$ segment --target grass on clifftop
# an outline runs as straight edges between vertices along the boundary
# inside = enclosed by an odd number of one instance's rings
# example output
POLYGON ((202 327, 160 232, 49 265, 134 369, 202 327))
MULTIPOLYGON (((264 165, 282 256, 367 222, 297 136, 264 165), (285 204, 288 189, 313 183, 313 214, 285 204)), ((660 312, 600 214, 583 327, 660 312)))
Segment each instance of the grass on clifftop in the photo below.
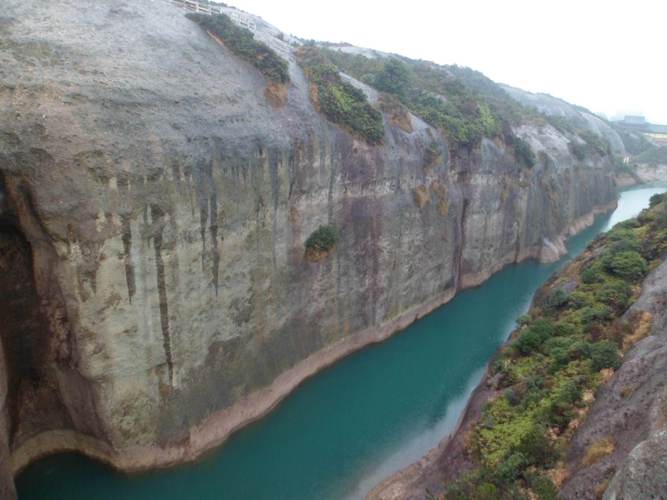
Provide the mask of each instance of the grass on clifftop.
MULTIPOLYGON (((467 439, 467 450, 477 464, 476 468, 449 485, 445 499, 528 498, 551 499, 556 498, 559 463, 579 422, 584 418, 597 388, 621 363, 622 355, 637 339, 632 335, 633 325, 625 324, 619 319, 639 295, 642 280, 650 270, 659 264, 667 253, 667 194, 652 197, 650 207, 637 218, 619 224, 592 243, 584 254, 573 262, 551 283, 541 290, 529 314, 520 320, 522 325, 496 358, 491 368, 490 381, 496 390, 496 397, 489 401, 467 439)), ((582 467, 604 456, 614 446, 606 444, 589 452, 582 467)))
POLYGON ((290 81, 287 62, 283 59, 273 50, 262 42, 255 40, 253 33, 247 29, 237 26, 228 16, 221 14, 212 16, 192 13, 186 16, 219 38, 234 54, 255 66, 270 80, 277 83, 286 83, 290 81))
POLYGON ((384 125, 381 113, 369 103, 364 92, 351 84, 343 81, 337 68, 322 55, 319 49, 311 46, 303 46, 298 53, 298 59, 307 77, 311 83, 311 98, 317 108, 331 121, 348 129, 353 133, 363 138, 371 144, 381 143, 384 137, 384 125))

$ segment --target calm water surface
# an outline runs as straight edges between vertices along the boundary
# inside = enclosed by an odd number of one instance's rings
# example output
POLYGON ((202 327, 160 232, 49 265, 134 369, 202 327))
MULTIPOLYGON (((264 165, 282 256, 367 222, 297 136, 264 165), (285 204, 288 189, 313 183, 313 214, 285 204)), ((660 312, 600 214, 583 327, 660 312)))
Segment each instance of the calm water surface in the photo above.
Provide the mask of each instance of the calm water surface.
POLYGON ((651 194, 665 191, 664 186, 629 190, 622 193, 618 208, 612 215, 599 217, 593 226, 568 241, 569 254, 559 262, 547 265, 530 262, 508 267, 477 288, 461 292, 453 300, 384 343, 358 352, 305 383, 270 415, 233 436, 220 451, 195 464, 165 471, 128 477, 79 456, 70 454, 50 457, 31 466, 16 479, 20 500, 200 500, 294 500, 359 498, 386 476, 416 460, 452 430, 471 392, 481 377, 486 363, 512 330, 518 317, 525 312, 535 291, 553 272, 582 251, 595 236, 618 222, 634 216, 647 205, 651 194))

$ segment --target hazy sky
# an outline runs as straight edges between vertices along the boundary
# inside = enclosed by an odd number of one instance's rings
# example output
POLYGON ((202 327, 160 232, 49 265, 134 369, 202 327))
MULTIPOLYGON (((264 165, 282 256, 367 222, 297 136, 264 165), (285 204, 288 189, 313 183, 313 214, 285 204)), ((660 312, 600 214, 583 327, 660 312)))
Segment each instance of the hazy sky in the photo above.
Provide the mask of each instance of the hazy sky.
POLYGON ((226 0, 231 4, 259 16, 287 33, 309 39, 345 42, 445 64, 460 64, 481 71, 494 80, 535 92, 545 92, 610 116, 620 113, 644 114, 651 121, 667 123, 667 49, 667 3, 663 0, 560 0, 556 1, 526 0, 405 0, 400 2, 387 0, 226 0))

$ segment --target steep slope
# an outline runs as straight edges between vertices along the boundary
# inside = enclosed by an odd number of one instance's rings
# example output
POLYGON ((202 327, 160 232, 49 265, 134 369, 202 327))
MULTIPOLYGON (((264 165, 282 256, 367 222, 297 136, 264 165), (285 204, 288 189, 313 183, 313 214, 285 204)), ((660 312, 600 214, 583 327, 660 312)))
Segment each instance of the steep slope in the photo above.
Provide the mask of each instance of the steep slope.
MULTIPOLYGON (((542 122, 517 120, 511 133, 528 143, 536 159, 529 169, 502 135, 482 137, 463 148, 411 113, 398 124, 391 111, 382 111, 383 140, 375 146, 325 118, 312 103, 312 89, 288 44, 279 45, 289 63, 290 83, 276 94, 263 75, 167 2, 7 1, 0 19, 0 198, 1 267, 12 271, 7 302, 0 334, 7 364, 2 381, 10 381, 2 417, 7 419, 5 477, 45 453, 74 448, 128 471, 188 461, 223 441, 230 432, 266 412, 303 379, 356 348, 380 340, 451 298, 462 287, 477 285, 504 265, 530 257, 554 260, 563 250, 563 238, 591 221, 594 213, 613 207, 616 197, 610 154, 591 153, 580 159, 572 155, 569 144, 578 139, 542 122), (335 225, 341 240, 317 261, 305 258, 304 243, 322 225, 335 225)), ((274 44, 279 31, 256 22, 263 40, 274 44)))
POLYGON ((574 106, 562 100, 546 94, 538 94, 529 92, 509 86, 503 84, 502 88, 514 99, 526 106, 534 107, 541 112, 551 117, 564 118, 569 123, 578 128, 589 131, 606 139, 609 143, 613 152, 619 155, 623 155, 627 152, 623 139, 613 127, 602 119, 585 109, 577 106, 574 106))
POLYGON ((650 206, 636 218, 621 223, 592 242, 587 249, 539 290, 528 313, 492 362, 468 403, 457 430, 416 463, 382 482, 367 497, 372 499, 473 498, 561 498, 568 499, 659 498, 665 487, 667 431, 666 354, 665 346, 667 283, 667 193, 652 196, 650 206))

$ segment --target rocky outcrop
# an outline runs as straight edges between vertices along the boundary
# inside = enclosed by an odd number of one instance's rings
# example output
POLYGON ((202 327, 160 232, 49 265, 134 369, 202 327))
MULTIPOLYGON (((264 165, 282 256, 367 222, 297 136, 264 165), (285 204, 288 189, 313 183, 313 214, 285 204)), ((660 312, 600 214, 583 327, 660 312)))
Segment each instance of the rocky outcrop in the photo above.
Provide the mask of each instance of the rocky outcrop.
POLYGON ((623 139, 615 129, 606 121, 582 107, 572 105, 560 99, 547 94, 529 92, 506 85, 502 85, 503 89, 514 99, 524 105, 532 107, 547 115, 565 119, 575 127, 590 131, 605 138, 608 142, 614 154, 624 155, 626 151, 623 139))
POLYGON ((282 107, 266 100, 266 81, 253 67, 237 59, 167 2, 7 1, 0 19, 0 158, 2 213, 0 266, 12 271, 7 292, 16 299, 4 304, 0 336, 8 356, 6 379, 15 381, 6 397, 10 472, 44 454, 72 448, 129 471, 189 461, 222 441, 234 430, 266 413, 306 377, 369 342, 377 342, 451 298, 460 288, 476 285, 506 264, 533 257, 551 261, 564 251, 563 238, 591 221, 594 213, 614 206, 616 194, 608 157, 576 161, 569 153, 566 138, 550 127, 522 126, 517 131, 539 155, 532 170, 521 165, 502 141, 486 139, 472 151, 452 148, 439 133, 412 115, 410 127, 393 126, 385 115, 385 144, 371 146, 327 122, 313 110, 303 74, 290 55, 291 83, 282 107), (341 237, 333 252, 318 263, 304 259, 304 242, 318 225, 335 224, 341 237))

